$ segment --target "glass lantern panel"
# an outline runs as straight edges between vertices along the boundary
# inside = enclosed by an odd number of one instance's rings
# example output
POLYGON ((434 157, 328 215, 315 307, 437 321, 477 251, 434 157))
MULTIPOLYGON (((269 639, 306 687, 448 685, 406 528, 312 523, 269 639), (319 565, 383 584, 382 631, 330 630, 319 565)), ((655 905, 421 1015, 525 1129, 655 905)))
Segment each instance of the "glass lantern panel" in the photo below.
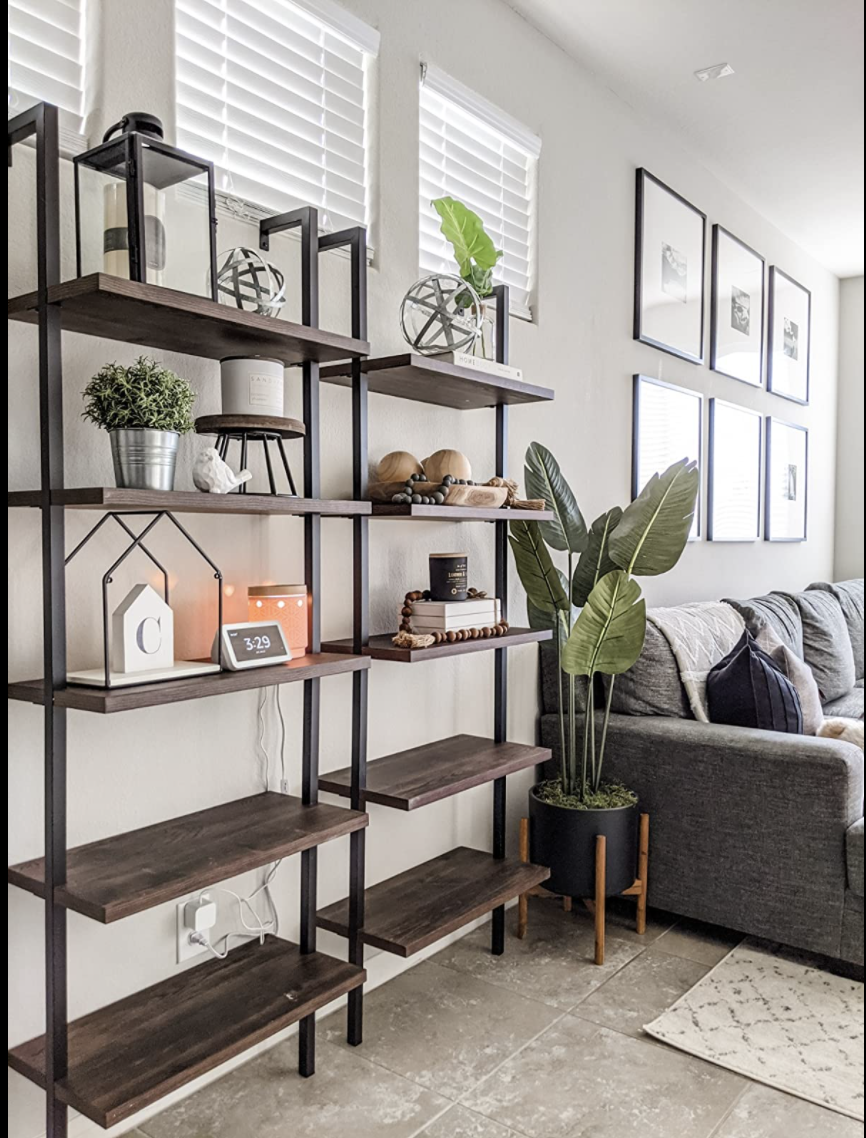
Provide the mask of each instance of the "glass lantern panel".
POLYGON ((120 143, 101 147, 76 161, 78 181, 78 220, 82 275, 100 272, 129 279, 129 269, 126 201, 128 165, 126 144, 120 143))
POLYGON ((167 153, 144 143, 142 150, 142 171, 145 205, 145 226, 148 282, 201 296, 211 296, 210 277, 211 222, 207 171, 178 154, 167 153))

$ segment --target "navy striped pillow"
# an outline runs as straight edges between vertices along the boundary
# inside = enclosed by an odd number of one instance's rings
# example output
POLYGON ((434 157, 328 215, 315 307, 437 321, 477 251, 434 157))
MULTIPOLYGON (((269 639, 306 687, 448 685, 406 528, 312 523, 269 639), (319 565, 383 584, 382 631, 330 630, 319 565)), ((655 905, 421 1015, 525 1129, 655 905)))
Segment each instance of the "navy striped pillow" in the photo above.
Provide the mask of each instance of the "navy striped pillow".
POLYGON ((736 647, 712 669, 709 675, 707 693, 710 718, 713 723, 755 728, 777 732, 803 734, 803 718, 800 700, 795 688, 773 659, 759 648, 747 630, 736 647))

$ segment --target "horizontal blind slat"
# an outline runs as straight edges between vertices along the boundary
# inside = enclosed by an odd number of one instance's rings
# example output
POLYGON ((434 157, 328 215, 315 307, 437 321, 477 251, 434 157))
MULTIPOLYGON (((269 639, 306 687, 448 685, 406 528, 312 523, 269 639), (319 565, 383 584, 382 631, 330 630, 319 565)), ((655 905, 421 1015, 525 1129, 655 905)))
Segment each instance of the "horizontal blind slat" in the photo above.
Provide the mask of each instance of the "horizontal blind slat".
POLYGON ((25 100, 44 101, 57 105, 63 113, 62 125, 79 135, 83 127, 84 64, 83 38, 84 0, 8 0, 7 8, 8 84, 10 91, 10 108, 15 106, 15 96, 23 96, 25 100))

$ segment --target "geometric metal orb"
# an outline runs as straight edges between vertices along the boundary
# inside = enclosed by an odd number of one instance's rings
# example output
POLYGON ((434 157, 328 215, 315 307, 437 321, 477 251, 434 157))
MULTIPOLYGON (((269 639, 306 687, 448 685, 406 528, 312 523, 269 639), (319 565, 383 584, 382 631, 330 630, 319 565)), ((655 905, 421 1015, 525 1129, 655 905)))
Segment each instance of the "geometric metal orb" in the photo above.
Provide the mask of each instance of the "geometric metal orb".
POLYGON ((218 255, 217 294, 220 303, 262 315, 276 317, 286 303, 285 276, 253 249, 238 247, 218 255))
POLYGON ((483 304, 476 291, 463 278, 445 274, 434 274, 417 281, 404 297, 401 308, 401 326, 405 338, 413 350, 423 355, 432 356, 449 352, 470 351, 482 333, 483 319, 483 304))

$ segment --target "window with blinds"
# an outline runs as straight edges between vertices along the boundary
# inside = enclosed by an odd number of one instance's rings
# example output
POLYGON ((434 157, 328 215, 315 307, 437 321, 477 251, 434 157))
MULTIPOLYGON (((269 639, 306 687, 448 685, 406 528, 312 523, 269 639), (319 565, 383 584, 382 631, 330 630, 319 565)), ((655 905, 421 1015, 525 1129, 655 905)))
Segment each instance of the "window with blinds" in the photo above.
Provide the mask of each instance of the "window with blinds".
POLYGON ((368 222, 368 70, 378 50, 378 33, 329 0, 304 0, 303 5, 283 0, 268 0, 267 4, 244 0, 176 0, 177 109, 179 146, 215 162, 219 190, 273 213, 307 203, 321 209, 320 224, 329 231, 368 222))
POLYGON ((420 119, 420 257, 422 272, 455 272, 451 246, 440 233, 440 220, 430 202, 445 195, 459 199, 481 217, 489 234, 504 254, 495 272, 497 282, 510 285, 512 312, 530 317, 535 268, 535 214, 538 161, 542 144, 539 137, 432 65, 423 68, 420 119))
POLYGON ((10 115, 37 102, 47 101, 61 108, 63 129, 79 137, 83 132, 84 98, 84 38, 85 0, 8 0, 8 79, 10 115))

